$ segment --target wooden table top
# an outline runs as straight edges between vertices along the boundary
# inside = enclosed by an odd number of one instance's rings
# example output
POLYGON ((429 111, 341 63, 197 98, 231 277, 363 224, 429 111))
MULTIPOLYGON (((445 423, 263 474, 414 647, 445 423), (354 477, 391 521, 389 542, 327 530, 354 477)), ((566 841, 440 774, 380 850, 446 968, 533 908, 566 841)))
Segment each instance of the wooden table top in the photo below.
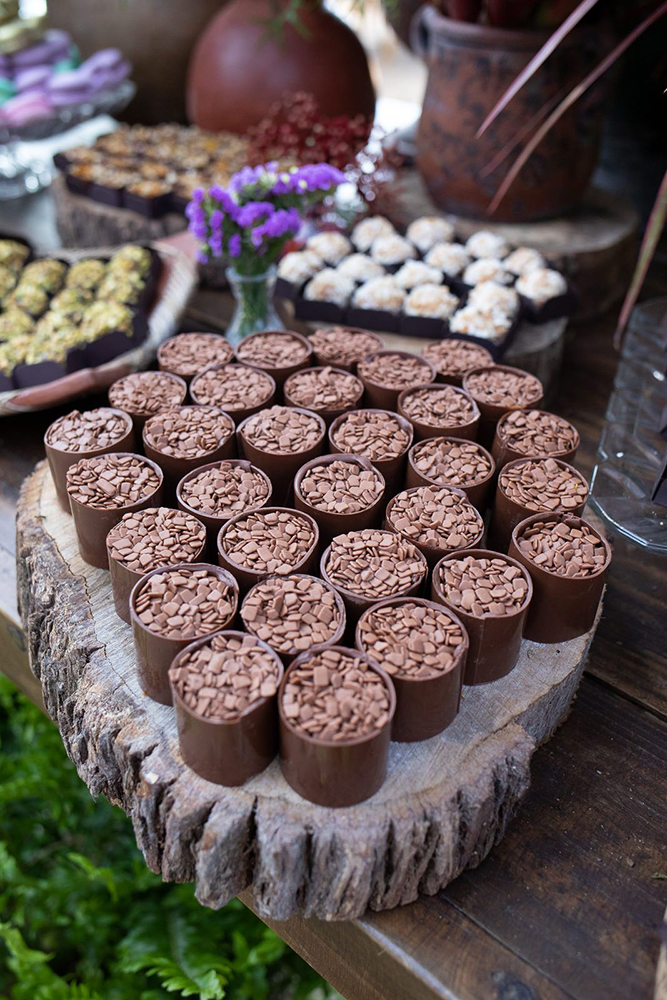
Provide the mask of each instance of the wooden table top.
MULTIPOLYGON (((327 923, 296 918, 274 928, 349 1000, 564 1000, 642 1000, 653 995, 660 931, 667 898, 667 861, 664 850, 667 821, 667 667, 664 624, 666 563, 617 538, 603 616, 574 709, 555 737, 533 756, 532 787, 504 837, 478 869, 466 872, 442 892, 395 910, 366 916, 350 923, 327 923)), ((29 671, 15 605, 14 511, 21 482, 43 455, 42 436, 55 411, 0 420, 0 668, 39 704, 39 687, 29 671)), ((590 475, 616 361, 611 346, 613 316, 575 330, 567 347, 560 387, 553 408, 576 424, 583 440, 576 465, 590 475)))

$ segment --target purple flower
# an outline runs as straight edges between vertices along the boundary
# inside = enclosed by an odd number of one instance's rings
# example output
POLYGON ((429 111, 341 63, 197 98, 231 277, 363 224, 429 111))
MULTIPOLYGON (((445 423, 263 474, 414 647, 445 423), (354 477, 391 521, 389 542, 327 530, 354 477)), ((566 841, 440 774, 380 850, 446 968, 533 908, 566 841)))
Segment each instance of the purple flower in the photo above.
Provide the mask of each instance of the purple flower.
POLYGON ((196 204, 200 204, 204 201, 205 195, 204 190, 200 188, 195 188, 192 193, 192 201, 196 204))
POLYGON ((218 210, 214 210, 210 215, 209 220, 212 230, 220 230, 222 226, 224 215, 222 211, 218 210))
POLYGON ((205 249, 203 249, 197 252, 197 261, 202 264, 208 263, 209 258, 208 254, 205 249))
POLYGON ((228 250, 230 257, 237 259, 241 253, 242 245, 241 236, 238 234, 233 234, 230 238, 228 244, 228 250))
POLYGON ((241 228, 248 228, 252 226, 258 221, 263 218, 269 217, 274 213, 275 209, 272 203, 266 202, 252 201, 240 208, 237 213, 236 221, 241 228))

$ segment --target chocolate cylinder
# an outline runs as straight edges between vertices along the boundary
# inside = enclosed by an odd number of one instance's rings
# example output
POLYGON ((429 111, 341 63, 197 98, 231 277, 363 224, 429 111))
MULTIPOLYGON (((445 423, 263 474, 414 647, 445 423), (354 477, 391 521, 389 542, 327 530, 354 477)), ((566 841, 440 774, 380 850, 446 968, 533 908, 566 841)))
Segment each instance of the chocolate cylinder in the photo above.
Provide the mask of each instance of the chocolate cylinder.
POLYGON ((286 503, 291 497, 293 479, 299 468, 306 462, 322 454, 325 446, 326 425, 320 415, 301 407, 291 407, 296 411, 315 417, 320 425, 320 437, 315 445, 297 453, 284 453, 263 451, 249 442, 245 434, 248 418, 239 425, 237 431, 239 454, 267 474, 272 483, 274 501, 278 503, 286 503))
MULTIPOLYGON (((383 475, 386 485, 385 499, 390 497, 403 488, 408 451, 413 442, 414 432, 412 424, 404 417, 399 414, 388 411, 383 411, 372 408, 364 408, 364 412, 390 412, 391 417, 397 420, 409 437, 404 450, 399 455, 386 459, 372 461, 373 467, 383 475)), ((330 425, 328 436, 330 451, 335 454, 343 454, 342 449, 335 444, 334 437, 337 429, 348 414, 343 414, 330 425)))
POLYGON ((487 367, 476 368, 466 374, 462 381, 462 386, 475 401, 480 411, 480 419, 477 438, 485 447, 491 448, 497 423, 504 414, 519 409, 537 409, 541 406, 543 395, 527 403, 507 406, 491 404, 477 398, 469 388, 469 380, 471 376, 480 372, 489 370, 510 372, 515 374, 526 375, 524 370, 504 365, 492 365, 487 367))
MULTIPOLYGON (((448 549, 438 546, 428 545, 419 541, 400 531, 395 525, 392 519, 392 511, 397 497, 394 497, 387 505, 383 527, 399 535, 407 541, 416 546, 425 558, 431 570, 443 556, 454 551, 458 552, 480 547, 484 533, 484 523, 480 514, 479 521, 479 531, 475 538, 468 544, 456 550, 448 549)), ((466 494, 460 489, 447 486, 437 486, 436 489, 445 489, 467 500, 466 494)), ((401 492, 413 494, 422 487, 416 487, 401 492)))
MULTIPOLYGON (((242 367, 260 373, 262 377, 268 379, 272 387, 271 393, 260 403, 236 409, 227 409, 220 407, 231 416, 237 426, 247 417, 275 404, 277 391, 275 381, 269 373, 243 362, 242 367)), ((198 396, 198 381, 205 371, 193 377, 190 387, 190 397, 196 405, 221 405, 216 403, 208 403, 198 396)), ((206 372, 220 370, 231 366, 238 367, 235 361, 207 367, 206 372)))
POLYGON ((296 510, 309 514, 318 525, 322 544, 328 544, 334 536, 354 530, 377 527, 380 522, 385 501, 385 479, 367 459, 352 455, 337 454, 322 456, 304 464, 298 471, 294 479, 294 506, 296 510), (372 471, 379 474, 383 485, 383 491, 376 502, 364 510, 348 513, 340 513, 325 511, 312 506, 301 494, 301 484, 304 477, 313 469, 319 466, 330 464, 337 461, 342 461, 356 466, 361 471, 372 471))
MULTIPOLYGON (((115 610, 120 619, 127 624, 131 626, 130 605, 130 595, 136 583, 145 575, 145 571, 139 572, 134 571, 110 555, 107 547, 107 555, 115 610)), ((193 555, 192 562, 202 562, 205 558, 207 541, 205 536, 198 551, 193 555)))
MULTIPOLYGON (((403 389, 391 387, 371 380, 358 371, 357 373, 365 388, 367 401, 369 408, 375 408, 393 411, 397 411, 398 399, 403 389)), ((379 354, 390 353, 412 361, 416 358, 424 365, 424 376, 423 385, 435 382, 436 372, 434 366, 425 359, 410 352, 397 350, 375 351, 366 360, 371 360, 379 354)))
POLYGON ((340 646, 331 648, 352 653, 364 660, 383 680, 389 693, 390 708, 388 721, 381 730, 365 737, 343 742, 325 741, 297 731, 285 716, 282 705, 283 692, 292 669, 309 659, 316 647, 300 655, 286 671, 278 693, 280 757, 281 769, 288 784, 301 796, 314 803, 328 807, 344 807, 354 805, 369 798, 380 788, 386 776, 391 727, 396 707, 396 695, 391 679, 375 662, 358 650, 348 650, 340 646))
MULTIPOLYGON (((513 530, 520 522, 537 512, 516 502, 506 495, 502 488, 500 478, 497 484, 495 498, 489 526, 488 541, 494 548, 503 553, 508 551, 512 537, 513 530)), ((571 514, 580 516, 583 512, 588 499, 588 484, 584 477, 572 466, 558 459, 554 459, 559 467, 569 471, 580 479, 584 487, 583 499, 578 506, 567 512, 571 514)), ((506 467, 515 466, 531 460, 525 456, 510 463, 506 467)), ((546 517, 549 512, 545 511, 541 516, 546 517)))
MULTIPOLYGON (((184 763, 206 780, 229 787, 240 786, 253 776, 262 772, 275 757, 278 749, 278 717, 276 696, 260 699, 236 719, 203 718, 185 705, 175 685, 171 684, 171 697, 175 707, 180 749, 184 763)), ((183 656, 207 644, 211 640, 209 636, 198 640, 185 647, 173 660, 173 667, 178 667, 183 656)), ((283 680, 283 664, 272 649, 263 641, 253 637, 257 643, 278 665, 278 682, 283 680)), ((222 634, 241 639, 247 638, 244 632, 229 630, 222 634)))
POLYGON ((70 467, 82 459, 86 459, 105 454, 122 452, 133 453, 135 446, 135 436, 132 421, 129 415, 122 411, 108 406, 108 412, 123 419, 127 427, 126 431, 123 435, 114 445, 99 449, 75 452, 66 451, 47 441, 48 429, 44 436, 44 448, 59 504, 66 513, 71 513, 70 500, 67 490, 67 473, 70 467))
MULTIPOLYGON (((550 458, 557 459, 571 463, 575 458, 580 442, 579 432, 573 427, 576 436, 573 446, 560 452, 547 453, 538 451, 519 451, 511 447, 503 438, 503 428, 509 414, 504 414, 497 423, 493 441, 492 453, 499 471, 506 465, 518 459, 535 458, 545 459, 550 458)), ((535 410, 531 406, 529 410, 535 410)), ((537 411, 543 413, 546 411, 537 411)))
POLYGON ((145 454, 162 468, 165 478, 165 488, 171 495, 172 501, 177 486, 180 480, 191 471, 207 464, 236 457, 236 442, 234 421, 229 415, 225 413, 232 424, 232 430, 228 437, 217 447, 203 454, 190 458, 186 458, 168 455, 161 452, 147 443, 145 426, 143 433, 143 442, 145 454))
POLYGON ((163 493, 163 472, 156 463, 137 455, 119 452, 119 455, 134 457, 150 465, 159 477, 159 485, 154 491, 138 502, 123 507, 110 509, 88 506, 80 503, 70 496, 70 505, 81 558, 90 565, 103 569, 109 568, 106 538, 108 533, 121 519, 125 514, 151 507, 161 506, 163 493))
MULTIPOLYGON (((418 419, 410 417, 405 411, 404 406, 406 398, 417 390, 413 388, 402 391, 398 398, 398 412, 412 423, 417 441, 435 437, 446 436, 453 438, 469 440, 476 440, 480 418, 480 412, 476 403, 466 391, 457 387, 452 387, 468 399, 473 406, 473 417, 465 424, 430 424, 418 419)), ((441 386, 435 384, 427 388, 437 391, 441 390, 441 386)), ((419 391, 423 391, 425 387, 418 387, 419 391)))
MULTIPOLYGON (((495 473, 495 463, 490 453, 476 442, 481 451, 487 456, 491 464, 491 468, 489 472, 484 478, 469 485, 459 485, 455 488, 465 493, 472 504, 483 515, 488 505, 488 500, 495 473)), ((422 485, 433 486, 440 486, 445 485, 429 479, 418 470, 415 463, 415 451, 419 443, 413 445, 409 451, 405 486, 409 489, 422 485)), ((442 440, 455 444, 461 438, 450 437, 442 437, 442 440)))
MULTIPOLYGON (((313 360, 317 366, 326 366, 330 365, 350 372, 356 375, 357 366, 357 362, 344 362, 337 360, 332 360, 321 354, 318 354, 317 348, 310 340, 313 351, 313 360)), ((340 328, 354 334, 362 334, 373 339, 376 345, 374 350, 383 350, 385 346, 384 342, 381 336, 373 332, 356 327, 338 325, 340 328)), ((316 329, 315 333, 320 332, 316 329)))
MULTIPOLYGON (((329 584, 329 589, 334 597, 339 616, 339 624, 331 638, 325 642, 317 644, 317 648, 320 649, 340 644, 344 638, 347 625, 345 607, 340 594, 329 584)), ((281 659, 286 667, 302 652, 293 647, 285 652, 274 648, 266 639, 267 643, 281 659)), ((267 581, 285 579, 275 574, 265 577, 251 588, 246 595, 241 606, 240 616, 243 622, 243 607, 255 588, 260 583, 266 583, 267 581)), ((308 574, 296 573, 289 573, 290 579, 303 579, 316 580, 321 584, 326 582, 308 574)), ((244 626, 249 634, 254 636, 255 634, 244 622, 244 626)))
MULTIPOLYGON (((198 511, 190 505, 183 497, 183 485, 205 471, 217 468, 221 463, 216 461, 192 470, 179 481, 176 490, 176 499, 178 508, 197 517, 206 526, 209 543, 215 550, 218 535, 221 529, 230 519, 230 517, 207 514, 198 511)), ((265 499, 259 506, 246 508, 243 513, 248 513, 270 505, 272 497, 272 485, 270 479, 262 470, 257 468, 244 459, 225 460, 230 465, 261 476, 266 485, 268 491, 265 499)))
POLYGON ((588 632, 593 626, 606 581, 606 575, 611 559, 611 549, 607 540, 588 522, 567 512, 536 513, 520 522, 513 530, 508 553, 528 571, 533 585, 533 594, 524 631, 524 637, 532 641, 551 644, 565 642, 588 632), (606 558, 604 565, 594 574, 587 577, 566 577, 547 571, 521 552, 518 542, 524 530, 538 521, 548 523, 559 522, 566 519, 578 521, 588 530, 600 538, 605 548, 606 558))
MULTIPOLYGON (((349 590, 333 581, 328 575, 325 568, 329 556, 330 546, 327 546, 320 560, 320 577, 331 585, 341 596, 344 602, 349 626, 356 625, 358 619, 363 612, 385 598, 371 597, 364 597, 349 590)), ((396 597, 421 596, 429 571, 426 559, 421 551, 415 546, 419 557, 423 564, 423 576, 407 590, 399 594, 388 596, 396 597)))
MULTIPOLYGON (((184 649, 194 641, 192 637, 179 639, 167 637, 152 631, 140 621, 135 609, 137 596, 148 579, 157 573, 164 572, 165 566, 146 573, 133 587, 130 597, 130 614, 133 633, 138 678, 144 693, 153 700, 165 705, 172 705, 172 697, 168 673, 169 668, 174 658, 184 649)), ((205 569, 214 574, 225 584, 231 588, 233 609, 228 621, 222 627, 200 638, 208 638, 224 629, 233 622, 238 606, 238 585, 233 576, 225 570, 217 566, 205 563, 184 563, 168 567, 171 570, 182 570, 195 571, 205 569)))
POLYGON ((254 338, 271 333, 287 334, 303 343, 308 352, 303 361, 288 366, 278 367, 256 360, 252 361, 244 359, 239 353, 239 347, 236 351, 236 358, 241 363, 250 365, 260 369, 270 375, 275 381, 277 388, 281 390, 285 381, 289 375, 301 369, 312 366, 312 346, 307 338, 295 331, 279 330, 281 331, 266 330, 251 334, 244 338, 240 347, 247 344, 254 338))
MULTIPOLYGON (((236 563, 233 559, 222 547, 222 539, 226 530, 238 521, 247 517, 249 512, 244 512, 229 519, 220 530, 217 540, 218 563, 237 579, 241 592, 245 593, 258 582, 273 574, 265 571, 254 570, 236 563)), ((290 571, 290 575, 294 573, 311 574, 317 564, 317 554, 319 543, 319 532, 317 524, 307 513, 300 512, 299 516, 303 518, 310 523, 314 533, 314 541, 300 561, 290 571)), ((264 513, 273 512, 295 514, 294 510, 290 508, 273 506, 259 509, 264 513)))
MULTIPOLYGON (((449 669, 427 678, 421 678, 391 674, 391 679, 396 691, 396 710, 393 721, 391 737, 395 742, 414 742, 431 738, 446 729, 453 721, 459 710, 463 676, 468 650, 468 634, 460 618, 447 608, 445 613, 462 629, 463 641, 453 654, 455 658, 449 669)), ((438 610, 443 610, 441 605, 435 602, 418 598, 391 598, 374 604, 374 609, 390 605, 400 607, 409 603, 438 610)), ((373 653, 365 648, 361 639, 361 622, 368 612, 364 612, 356 629, 355 640, 357 648, 372 658, 373 653)))
MULTIPOLYGON (((465 627, 469 637, 469 650, 464 675, 464 685, 474 685, 488 683, 506 676, 515 666, 520 652, 521 640, 533 592, 532 581, 523 564, 508 556, 502 556, 504 561, 520 569, 528 585, 525 598, 520 608, 507 614, 499 615, 488 614, 483 617, 477 617, 450 603, 444 594, 440 578, 440 568, 449 559, 459 557, 458 553, 444 556, 433 570, 432 581, 432 598, 458 616, 465 627)), ((497 558, 500 553, 487 549, 465 550, 465 555, 481 558, 497 558)))
MULTIPOLYGON (((325 422, 328 427, 334 419, 342 414, 357 408, 360 406, 364 391, 363 383, 355 376, 351 376, 354 377, 357 383, 358 392, 353 402, 342 407, 319 409, 311 411, 318 414, 325 422)), ((294 408, 299 408, 299 403, 290 397, 290 387, 287 380, 283 388, 285 405, 294 408)), ((329 365, 324 365, 316 368, 309 368, 308 371, 321 371, 326 368, 349 375, 350 373, 337 366, 329 365)))
MULTIPOLYGON (((166 372, 177 376, 184 380, 188 386, 198 373, 187 373, 170 365, 167 359, 165 349, 170 340, 166 340, 158 347, 157 354, 158 367, 160 371, 166 372)), ((234 360, 234 353, 232 348, 221 334, 202 332, 197 332, 197 337, 209 338, 213 346, 218 347, 221 343, 225 343, 229 349, 229 354, 228 361, 234 360)), ((216 364, 228 363, 217 357, 216 364)))
MULTIPOLYGON (((140 438, 144 426, 148 419, 163 410, 147 413, 142 413, 125 408, 124 412, 128 413, 132 420, 136 434, 140 438)), ((187 396, 188 388, 184 379, 174 374, 167 372, 162 372, 161 374, 173 381, 180 389, 180 398, 162 409, 167 409, 173 406, 179 406, 184 404, 187 396)))

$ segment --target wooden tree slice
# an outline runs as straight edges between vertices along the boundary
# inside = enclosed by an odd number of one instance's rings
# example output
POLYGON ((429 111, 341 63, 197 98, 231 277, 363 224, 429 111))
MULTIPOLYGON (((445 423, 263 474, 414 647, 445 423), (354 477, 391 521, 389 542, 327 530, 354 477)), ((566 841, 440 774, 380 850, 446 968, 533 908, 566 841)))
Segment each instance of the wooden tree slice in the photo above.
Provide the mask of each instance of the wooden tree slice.
POLYGON ((59 173, 53 180, 51 189, 55 206, 57 230, 64 247, 83 248, 115 245, 128 242, 157 240, 185 230, 188 224, 183 214, 169 213, 157 219, 150 219, 136 212, 121 208, 104 205, 90 198, 72 193, 66 186, 64 176, 59 173))
POLYGON ((216 909, 249 885, 259 914, 279 921, 297 912, 330 919, 349 919, 370 908, 382 910, 414 900, 419 892, 433 894, 467 868, 477 866, 500 837, 530 783, 530 760, 537 746, 549 738, 567 714, 578 685, 593 632, 565 644, 550 646, 524 642, 518 665, 508 677, 480 688, 465 688, 461 714, 444 734, 419 744, 391 745, 389 777, 375 797, 356 807, 334 810, 308 804, 286 785, 277 762, 240 789, 227 789, 204 781, 185 766, 179 756, 174 711, 144 697, 136 679, 131 630, 114 613, 108 572, 87 567, 79 557, 71 519, 59 509, 45 462, 24 483, 18 511, 18 560, 19 602, 33 671, 40 680, 47 710, 58 725, 67 750, 93 795, 104 794, 132 817, 137 841, 150 868, 170 881, 195 881, 199 902, 216 909))

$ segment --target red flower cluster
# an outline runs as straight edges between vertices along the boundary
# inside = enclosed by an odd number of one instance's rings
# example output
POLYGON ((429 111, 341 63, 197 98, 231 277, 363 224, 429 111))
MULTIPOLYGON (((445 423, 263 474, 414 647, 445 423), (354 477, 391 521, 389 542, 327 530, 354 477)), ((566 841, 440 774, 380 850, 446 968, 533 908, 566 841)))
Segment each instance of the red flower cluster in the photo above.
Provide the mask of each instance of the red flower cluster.
POLYGON ((266 117, 257 125, 249 129, 250 150, 251 162, 261 163, 273 160, 288 161, 301 165, 324 162, 343 170, 354 162, 356 156, 367 143, 371 129, 371 123, 361 115, 353 118, 346 116, 326 117, 321 113, 314 96, 301 92, 284 95, 283 100, 271 106, 266 117))

